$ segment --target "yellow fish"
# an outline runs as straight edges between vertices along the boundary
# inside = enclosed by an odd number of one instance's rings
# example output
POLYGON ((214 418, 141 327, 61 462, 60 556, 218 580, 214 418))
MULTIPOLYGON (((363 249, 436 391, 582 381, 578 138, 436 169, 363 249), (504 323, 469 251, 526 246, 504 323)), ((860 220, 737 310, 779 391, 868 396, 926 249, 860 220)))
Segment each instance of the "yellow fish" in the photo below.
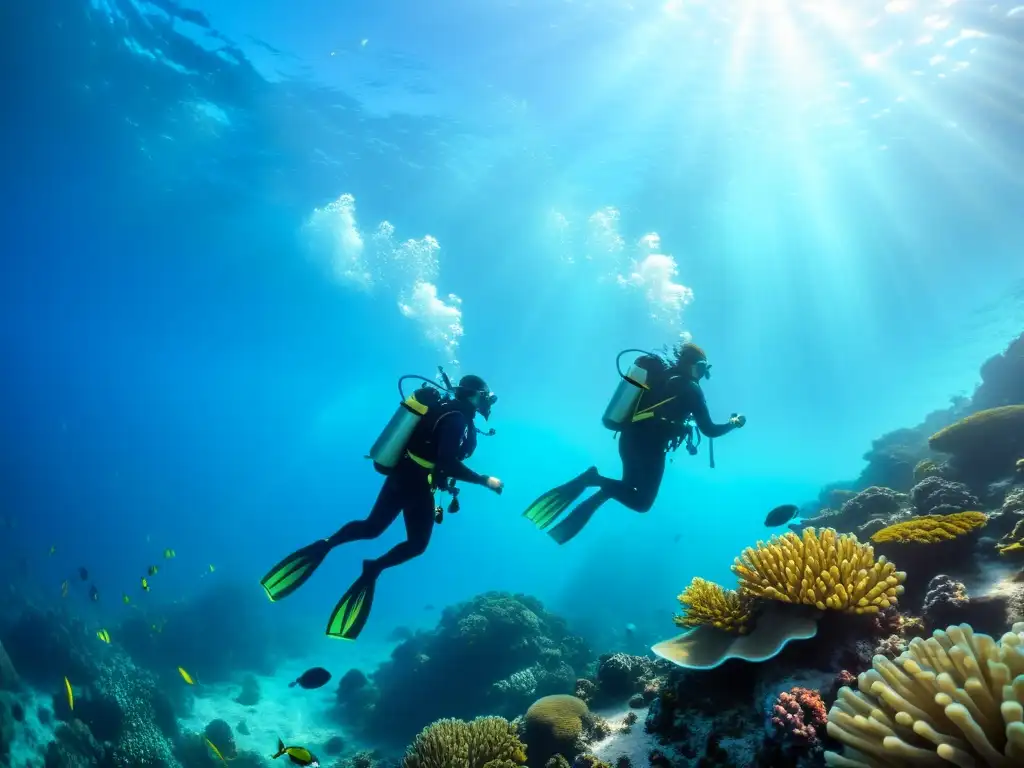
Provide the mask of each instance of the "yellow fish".
POLYGON ((70 708, 73 712, 74 708, 74 698, 73 694, 72 687, 67 677, 65 675, 64 680, 67 700, 70 708))
POLYGON ((102 629, 96 633, 98 638, 104 642, 108 644, 111 642, 110 636, 108 630, 102 629))
POLYGON ((175 550, 169 548, 164 550, 164 558, 169 560, 177 556, 175 550))
POLYGON ((205 742, 218 758, 226 765, 227 761, 216 746, 208 738, 204 738, 205 742))
POLYGON ((303 747, 286 746, 281 739, 278 739, 278 752, 270 757, 276 759, 284 755, 288 756, 292 763, 302 766, 313 766, 319 768, 319 763, 309 750, 303 747))
POLYGON ((130 603, 130 599, 128 595, 127 594, 123 594, 123 601, 126 605, 130 603))
POLYGON ((178 670, 181 676, 188 685, 194 685, 194 681, 187 671, 183 667, 178 667, 178 670))
POLYGON ((141 577, 141 586, 144 591, 148 592, 150 588, 149 587, 148 581, 145 577, 141 577))
POLYGON ((66 597, 68 593, 69 585, 68 581, 66 579, 61 586, 61 596, 66 597))
POLYGON ((158 567, 155 565, 151 565, 148 569, 148 575, 151 577, 157 574, 158 572, 158 567))

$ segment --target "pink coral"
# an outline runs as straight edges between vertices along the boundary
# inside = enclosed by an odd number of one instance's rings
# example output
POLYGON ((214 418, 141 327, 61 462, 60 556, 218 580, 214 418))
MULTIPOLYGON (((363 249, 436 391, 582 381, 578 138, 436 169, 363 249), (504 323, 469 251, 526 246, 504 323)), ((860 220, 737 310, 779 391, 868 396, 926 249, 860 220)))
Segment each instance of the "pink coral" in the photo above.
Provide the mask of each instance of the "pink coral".
POLYGON ((781 692, 772 708, 772 725, 783 737, 808 746, 818 746, 827 722, 827 711, 819 691, 795 687, 788 692, 781 692))

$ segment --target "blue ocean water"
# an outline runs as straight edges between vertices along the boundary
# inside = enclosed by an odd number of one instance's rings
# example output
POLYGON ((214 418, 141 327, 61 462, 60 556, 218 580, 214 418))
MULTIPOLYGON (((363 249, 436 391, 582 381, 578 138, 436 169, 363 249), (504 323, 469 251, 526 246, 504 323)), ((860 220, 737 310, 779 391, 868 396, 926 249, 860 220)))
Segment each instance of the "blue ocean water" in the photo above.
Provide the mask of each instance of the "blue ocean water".
MULTIPOLYGON (((480 373, 501 397, 471 467, 506 481, 502 497, 468 486, 423 556, 384 575, 362 644, 380 643, 396 626, 433 627, 440 608, 492 588, 534 594, 604 649, 640 650, 670 632, 676 595, 694 575, 727 581, 733 556, 766 534, 761 520, 775 505, 812 499, 824 483, 856 476, 872 440, 972 391, 982 360, 1003 348, 1024 321, 1020 18, 972 2, 804 3, 794 0, 433 3, 36 0, 4 4, 0 17, 4 60, 2 158, 3 514, 19 524, 5 535, 8 563, 24 559, 32 588, 54 597, 70 575, 74 599, 89 602, 72 573, 84 565, 105 596, 135 590, 148 564, 162 565, 157 601, 191 600, 217 578, 252 584, 284 554, 367 512, 382 481, 363 456, 399 401, 395 381, 404 373, 480 373), (643 516, 608 504, 578 539, 561 548, 520 517, 530 500, 593 463, 617 476, 616 443, 599 418, 617 382, 613 359, 622 348, 670 345, 686 335, 708 351, 716 372, 703 388, 716 421, 742 411, 748 426, 716 442, 716 461, 676 454, 655 508, 643 516)), ((288 603, 267 607, 284 632, 317 646, 331 606, 369 558, 402 539, 400 521, 380 540, 346 546, 288 603)), ((89 608, 109 617, 123 608, 115 598, 89 608)), ((351 645, 316 650, 343 664, 351 645)))

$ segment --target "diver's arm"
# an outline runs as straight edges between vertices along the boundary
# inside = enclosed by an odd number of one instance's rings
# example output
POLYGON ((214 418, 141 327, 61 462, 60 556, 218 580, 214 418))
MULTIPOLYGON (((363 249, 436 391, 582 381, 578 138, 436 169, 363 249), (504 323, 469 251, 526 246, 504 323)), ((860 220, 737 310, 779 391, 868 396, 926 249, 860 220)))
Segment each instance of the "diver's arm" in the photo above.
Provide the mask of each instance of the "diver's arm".
POLYGON ((685 385, 692 390, 690 400, 692 417, 701 433, 707 437, 712 438, 720 437, 736 429, 739 425, 732 420, 724 424, 717 424, 712 421, 703 392, 696 383, 689 382, 685 385))
POLYGON ((487 476, 477 474, 466 466, 458 457, 467 429, 473 428, 461 413, 452 413, 441 419, 437 426, 437 450, 435 466, 440 475, 452 478, 458 481, 482 485, 487 484, 487 476))

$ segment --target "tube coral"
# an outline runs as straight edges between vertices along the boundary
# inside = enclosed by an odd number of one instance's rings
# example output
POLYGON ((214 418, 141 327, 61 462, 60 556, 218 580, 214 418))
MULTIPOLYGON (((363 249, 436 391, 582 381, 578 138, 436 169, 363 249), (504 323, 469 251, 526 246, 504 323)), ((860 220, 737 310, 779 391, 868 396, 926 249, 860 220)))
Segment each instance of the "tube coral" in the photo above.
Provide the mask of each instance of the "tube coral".
POLYGON ((984 634, 975 634, 969 625, 950 626, 927 640, 916 638, 894 662, 876 654, 872 668, 858 677, 858 691, 844 686, 829 713, 828 734, 848 747, 843 755, 825 752, 826 765, 848 768, 881 768, 885 766, 950 764, 963 767, 1009 768, 1024 765, 1024 623, 1018 623, 998 641, 984 634))

